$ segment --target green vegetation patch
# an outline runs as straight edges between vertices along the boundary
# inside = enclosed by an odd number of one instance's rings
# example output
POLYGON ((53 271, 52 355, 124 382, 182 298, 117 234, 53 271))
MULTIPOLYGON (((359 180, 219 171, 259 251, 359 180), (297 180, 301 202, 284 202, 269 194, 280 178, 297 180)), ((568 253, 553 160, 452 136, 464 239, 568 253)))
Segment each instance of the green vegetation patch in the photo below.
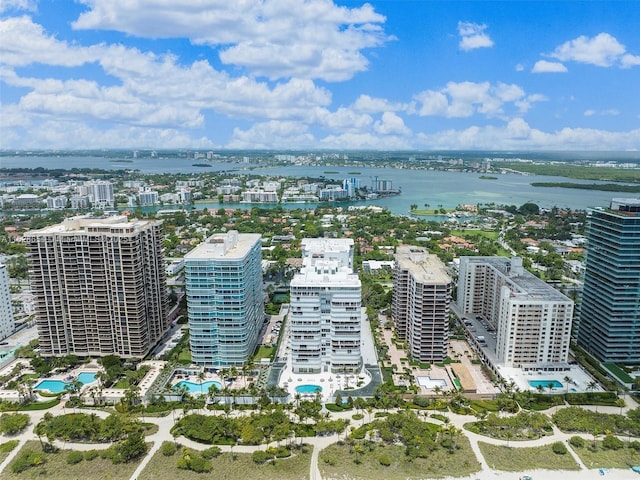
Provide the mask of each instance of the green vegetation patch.
POLYGON ((623 185, 615 184, 586 184, 567 182, 534 182, 530 184, 535 187, 556 187, 589 190, 608 191, 619 192, 636 193, 640 192, 640 186, 623 185))
POLYGON ((501 417, 493 413, 489 414, 485 420, 464 424, 469 431, 494 438, 509 440, 528 440, 540 438, 546 435, 552 434, 552 427, 546 415, 535 412, 522 411, 516 415, 507 417, 501 417))
POLYGON ((504 471, 522 471, 536 469, 559 470, 579 470, 579 467, 571 455, 554 453, 552 445, 546 445, 538 447, 511 447, 499 445, 495 445, 483 442, 478 442, 478 446, 488 465, 492 468, 504 471))
POLYGON ((467 438, 463 436, 457 440, 458 448, 451 452, 442 448, 433 450, 424 458, 411 458, 405 454, 405 447, 378 442, 365 441, 359 442, 341 442, 328 446, 319 453, 318 466, 323 478, 332 478, 365 480, 408 480, 430 478, 441 478, 451 476, 461 477, 470 475, 480 470, 481 465, 476 459, 467 438))
POLYGON ((104 458, 100 455, 84 455, 84 460, 69 464, 68 459, 72 450, 59 450, 55 453, 43 453, 41 444, 37 441, 27 441, 14 460, 2 472, 2 480, 19 480, 40 478, 50 480, 129 480, 140 462, 138 461, 114 465, 113 461, 109 458, 104 458), (30 465, 21 473, 16 473, 13 469, 16 462, 33 463, 29 460, 38 460, 37 465, 30 465))
POLYGON ((259 346, 255 354, 253 359, 255 363, 259 363, 261 359, 266 358, 272 360, 276 352, 276 348, 271 346, 259 346))
POLYGON ((584 446, 577 446, 572 443, 571 447, 575 451, 587 468, 627 468, 636 465, 640 465, 640 453, 636 448, 632 448, 628 442, 623 442, 623 448, 605 448, 605 441, 597 441, 585 440, 584 446))
MULTIPOLYGON (((215 475, 211 474, 205 475, 191 470, 179 469, 177 465, 177 458, 182 455, 180 451, 173 455, 165 455, 159 451, 153 456, 145 468, 138 477, 138 480, 174 480, 178 478, 182 480, 201 480, 205 478, 214 478, 218 480, 236 480, 240 478, 248 480, 303 480, 308 479, 312 448, 304 444, 300 449, 294 449, 293 454, 287 458, 279 458, 264 465, 257 464, 252 458, 252 454, 244 453, 223 453, 215 457, 208 459, 215 475)), ((203 457, 205 452, 200 452, 203 457)))
POLYGON ((634 379, 624 371, 624 370, 614 363, 604 363, 603 366, 624 383, 633 383, 634 379))
POLYGON ((625 415, 601 413, 583 409, 578 407, 569 407, 560 410, 552 415, 552 420, 562 431, 569 432, 580 432, 592 434, 602 434, 605 432, 609 432, 613 434, 629 434, 635 436, 640 435, 640 408, 631 410, 625 415))

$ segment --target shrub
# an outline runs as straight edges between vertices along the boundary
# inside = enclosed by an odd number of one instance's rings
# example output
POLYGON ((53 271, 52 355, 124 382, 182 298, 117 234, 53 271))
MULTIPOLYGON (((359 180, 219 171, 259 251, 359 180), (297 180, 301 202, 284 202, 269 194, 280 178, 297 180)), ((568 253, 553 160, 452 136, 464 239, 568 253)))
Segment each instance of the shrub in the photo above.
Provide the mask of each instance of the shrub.
POLYGON ((79 463, 84 459, 84 455, 83 452, 79 451, 72 451, 67 454, 66 460, 67 464, 75 464, 79 463))
POLYGON ((572 436, 569 440, 569 444, 574 447, 579 448, 583 448, 585 444, 585 440, 581 437, 577 436, 572 436))
POLYGON ((255 463, 259 464, 263 464, 274 457, 265 451, 259 450, 255 450, 252 455, 252 459, 255 463))
POLYGON ((362 420, 364 417, 364 415, 360 413, 352 415, 352 419, 355 420, 362 420))
POLYGON ((20 473, 32 467, 44 464, 46 460, 45 454, 41 452, 35 452, 28 450, 21 452, 11 465, 11 471, 14 473, 20 473))
POLYGON ((383 466, 390 466, 391 464, 391 459, 385 454, 379 458, 379 463, 383 466))
POLYGON ((161 446, 160 448, 162 455, 167 456, 171 456, 175 454, 177 449, 174 443, 168 441, 164 441, 161 446))
POLYGON ((335 466, 337 463, 336 459, 332 457, 326 457, 324 460, 325 463, 331 466, 335 466))
POLYGON ((93 450, 89 450, 84 452, 84 459, 88 461, 89 461, 93 460, 99 456, 99 451, 94 449, 93 450))
POLYGON ((201 452, 202 457, 206 459, 210 459, 218 457, 221 453, 221 449, 217 446, 213 446, 213 447, 208 448, 201 452))
POLYGON ((5 433, 11 435, 18 433, 25 429, 28 424, 30 420, 29 415, 25 414, 11 414, 5 413, 0 416, 0 433, 4 432, 5 433))
POLYGON ((607 435, 603 440, 602 444, 603 448, 613 450, 618 450, 624 447, 624 442, 618 438, 612 435, 607 435))
POLYGON ((565 445, 561 442, 556 442, 552 444, 552 450, 555 454, 562 455, 566 454, 568 450, 567 449, 565 445))
POLYGON ((7 442, 0 444, 0 453, 7 453, 11 452, 19 443, 19 440, 12 440, 7 442))
POLYGON ((635 440, 631 442, 628 445, 629 448, 635 450, 636 452, 640 452, 640 441, 635 440))
POLYGON ((212 468, 211 462, 199 455, 194 455, 191 459, 189 463, 189 469, 197 473, 204 473, 211 472, 212 468))
POLYGON ((288 448, 281 446, 283 447, 278 447, 274 455, 278 458, 286 458, 291 456, 291 452, 288 448))

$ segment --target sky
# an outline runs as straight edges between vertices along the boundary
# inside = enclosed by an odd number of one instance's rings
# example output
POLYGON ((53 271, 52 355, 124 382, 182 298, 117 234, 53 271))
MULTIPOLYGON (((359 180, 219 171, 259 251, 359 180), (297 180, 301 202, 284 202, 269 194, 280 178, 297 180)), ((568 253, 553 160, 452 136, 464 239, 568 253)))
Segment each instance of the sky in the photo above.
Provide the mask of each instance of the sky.
POLYGON ((386 0, 382 1, 273 0, 0 0, 0 150, 132 148, 221 150, 226 149, 323 150, 640 150, 640 4, 637 0, 503 1, 386 0))

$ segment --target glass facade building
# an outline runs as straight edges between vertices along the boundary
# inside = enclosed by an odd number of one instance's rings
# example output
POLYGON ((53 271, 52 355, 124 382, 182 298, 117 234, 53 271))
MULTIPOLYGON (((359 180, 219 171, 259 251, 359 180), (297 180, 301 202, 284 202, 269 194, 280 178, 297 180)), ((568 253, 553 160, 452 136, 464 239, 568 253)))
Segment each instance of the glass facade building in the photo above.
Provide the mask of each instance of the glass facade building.
POLYGON ((209 369, 242 366, 254 352, 264 317, 264 303, 262 273, 261 238, 259 234, 240 234, 234 230, 224 234, 214 234, 185 256, 185 272, 192 361, 209 369))
POLYGON ((609 209, 596 209, 591 212, 587 232, 588 244, 584 285, 578 330, 578 344, 600 361, 627 364, 640 364, 640 199, 613 199, 609 209))

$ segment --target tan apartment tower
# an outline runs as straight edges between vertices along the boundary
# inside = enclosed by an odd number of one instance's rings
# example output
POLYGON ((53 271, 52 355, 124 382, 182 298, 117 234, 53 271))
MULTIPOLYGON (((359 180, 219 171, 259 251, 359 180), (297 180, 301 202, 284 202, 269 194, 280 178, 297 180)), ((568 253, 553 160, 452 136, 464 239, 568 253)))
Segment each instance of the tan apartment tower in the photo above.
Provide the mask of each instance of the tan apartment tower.
POLYGON ((451 279, 447 273, 444 265, 436 255, 429 254, 423 246, 398 246, 396 253, 393 282, 392 315, 398 337, 407 341, 408 351, 413 359, 430 363, 443 361, 447 355, 449 339, 449 315, 451 299, 451 279))
POLYGON ((126 216, 95 217, 81 216, 67 219, 63 223, 26 233, 23 238, 29 250, 29 265, 32 290, 35 302, 37 327, 41 352, 44 356, 75 354, 81 356, 102 356, 112 354, 127 358, 143 358, 167 331, 167 298, 160 222, 147 220, 128 220, 126 216))

